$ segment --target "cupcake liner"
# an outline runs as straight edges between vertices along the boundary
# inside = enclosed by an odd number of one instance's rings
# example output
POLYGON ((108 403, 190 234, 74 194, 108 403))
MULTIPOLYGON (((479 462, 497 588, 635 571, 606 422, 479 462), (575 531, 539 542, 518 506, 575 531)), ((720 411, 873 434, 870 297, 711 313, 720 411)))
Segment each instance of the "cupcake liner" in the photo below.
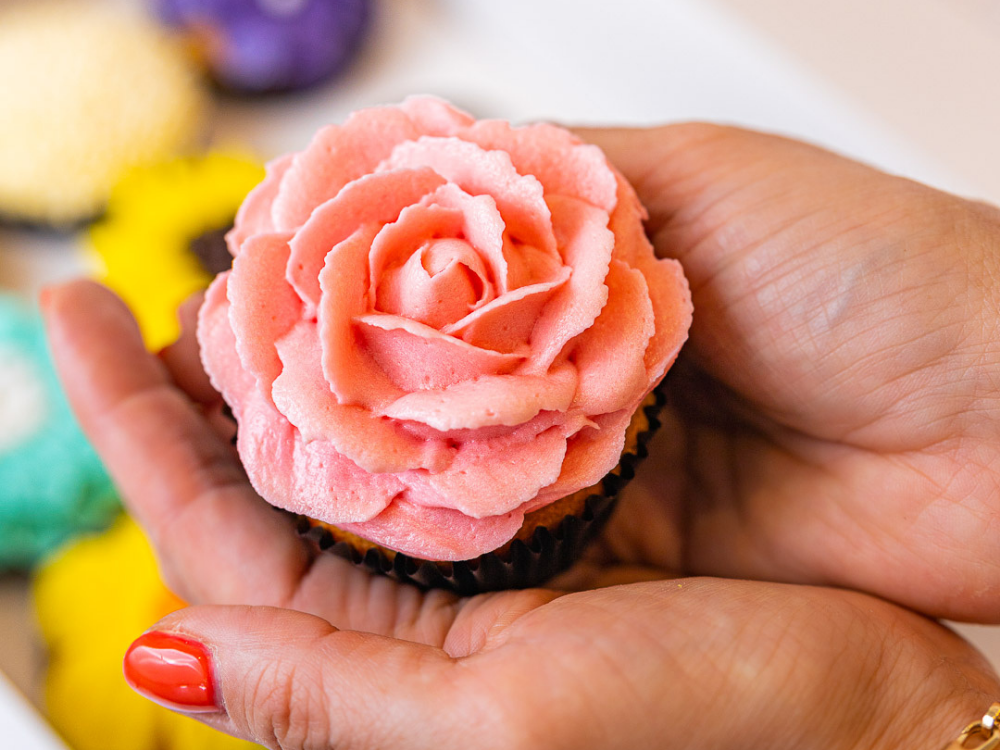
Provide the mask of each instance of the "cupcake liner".
POLYGON ((189 250, 208 274, 213 277, 232 268, 233 257, 229 251, 225 239, 226 234, 232 229, 232 222, 228 222, 226 226, 205 232, 192 239, 189 244, 189 250))
POLYGON ((596 486, 601 488, 586 497, 582 513, 567 516, 553 527, 537 526, 527 540, 516 538, 499 551, 487 553, 469 561, 441 562, 424 560, 374 546, 361 550, 345 539, 337 539, 331 530, 305 515, 283 512, 293 517, 299 533, 316 544, 319 550, 336 554, 363 568, 418 587, 446 589, 464 597, 495 590, 529 588, 539 585, 566 569, 579 558, 587 544, 600 532, 616 505, 618 493, 634 478, 637 465, 648 455, 647 444, 660 425, 658 415, 666 400, 662 388, 653 391, 653 401, 642 408, 648 426, 638 433, 635 445, 630 452, 623 453, 619 465, 596 486))

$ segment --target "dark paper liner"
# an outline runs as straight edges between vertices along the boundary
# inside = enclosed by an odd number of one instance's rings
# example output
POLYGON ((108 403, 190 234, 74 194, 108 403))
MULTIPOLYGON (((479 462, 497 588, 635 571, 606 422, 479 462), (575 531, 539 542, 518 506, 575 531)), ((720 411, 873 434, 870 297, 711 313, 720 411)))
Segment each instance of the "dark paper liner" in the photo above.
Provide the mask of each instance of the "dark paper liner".
POLYGON ((657 388, 654 401, 643 408, 648 427, 638 434, 634 448, 622 455, 619 465, 596 486, 600 488, 585 499, 583 513, 567 516, 553 528, 538 526, 527 540, 515 539, 499 551, 487 553, 469 561, 443 562, 429 561, 373 547, 363 552, 347 541, 337 540, 329 529, 317 525, 307 516, 289 513, 295 518, 298 532, 315 543, 320 550, 330 552, 372 572, 423 588, 446 589, 463 596, 498 590, 527 588, 539 585, 566 569, 579 558, 587 544, 600 532, 617 503, 617 494, 634 478, 636 466, 648 455, 647 444, 660 425, 658 415, 665 401, 662 391, 657 388))
POLYGON ((0 229, 29 232, 41 237, 50 237, 61 240, 70 238, 104 216, 103 207, 99 212, 63 221, 53 221, 42 218, 31 218, 6 212, 0 207, 0 229))
POLYGON ((188 244, 189 250, 199 263, 206 273, 213 277, 232 268, 233 257, 230 253, 224 237, 232 228, 233 224, 230 222, 225 226, 206 231, 190 240, 188 244))

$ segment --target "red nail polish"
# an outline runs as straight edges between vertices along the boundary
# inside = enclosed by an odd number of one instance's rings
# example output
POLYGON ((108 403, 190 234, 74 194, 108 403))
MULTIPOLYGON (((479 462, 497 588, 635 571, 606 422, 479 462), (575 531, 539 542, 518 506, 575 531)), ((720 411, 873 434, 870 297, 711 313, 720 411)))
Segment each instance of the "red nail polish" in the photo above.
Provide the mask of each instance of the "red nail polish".
POLYGON ((190 713, 211 712, 221 710, 216 702, 212 674, 211 657, 206 647, 197 641, 174 634, 158 631, 153 631, 145 634, 132 643, 124 658, 123 670, 126 681, 135 691, 154 702, 174 710, 190 713))

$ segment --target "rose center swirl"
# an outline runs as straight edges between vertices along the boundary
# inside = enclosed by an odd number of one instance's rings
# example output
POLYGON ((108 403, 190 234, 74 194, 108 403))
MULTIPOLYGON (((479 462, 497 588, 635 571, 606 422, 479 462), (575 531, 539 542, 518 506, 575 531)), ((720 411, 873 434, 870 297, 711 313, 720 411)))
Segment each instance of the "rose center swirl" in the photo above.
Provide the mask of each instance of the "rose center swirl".
POLYGON ((421 245, 402 265, 388 269, 378 282, 376 307, 379 311, 412 319, 435 328, 440 328, 457 321, 494 296, 488 268, 479 254, 465 239, 445 238, 430 240, 421 245))

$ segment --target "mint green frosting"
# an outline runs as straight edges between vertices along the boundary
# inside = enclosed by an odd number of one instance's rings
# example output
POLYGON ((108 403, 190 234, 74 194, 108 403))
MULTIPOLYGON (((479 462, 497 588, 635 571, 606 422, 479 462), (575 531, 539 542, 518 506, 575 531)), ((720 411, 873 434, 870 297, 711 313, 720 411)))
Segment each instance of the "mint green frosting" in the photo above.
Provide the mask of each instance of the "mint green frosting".
POLYGON ((80 533, 98 531, 107 526, 121 508, 111 481, 73 416, 51 364, 40 317, 36 310, 8 295, 0 295, 0 358, 6 357, 6 365, 27 363, 35 379, 28 388, 9 378, 2 385, 9 391, 0 395, 16 406, 41 402, 43 409, 8 409, 0 415, 0 519, 0 570, 29 567, 67 540, 80 533))

